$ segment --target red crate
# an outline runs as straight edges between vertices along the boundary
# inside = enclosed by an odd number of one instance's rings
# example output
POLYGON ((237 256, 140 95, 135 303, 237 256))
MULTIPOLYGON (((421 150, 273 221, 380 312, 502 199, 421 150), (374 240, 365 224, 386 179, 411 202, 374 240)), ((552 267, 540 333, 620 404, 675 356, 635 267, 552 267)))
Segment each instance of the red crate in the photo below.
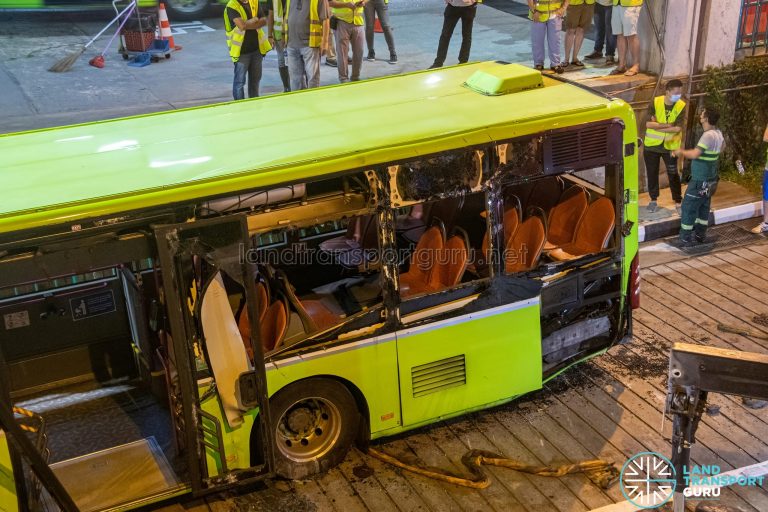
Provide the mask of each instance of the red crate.
POLYGON ((125 44, 125 49, 128 51, 139 52, 143 52, 147 50, 152 46, 155 35, 154 31, 150 32, 127 31, 123 31, 123 33, 125 44))

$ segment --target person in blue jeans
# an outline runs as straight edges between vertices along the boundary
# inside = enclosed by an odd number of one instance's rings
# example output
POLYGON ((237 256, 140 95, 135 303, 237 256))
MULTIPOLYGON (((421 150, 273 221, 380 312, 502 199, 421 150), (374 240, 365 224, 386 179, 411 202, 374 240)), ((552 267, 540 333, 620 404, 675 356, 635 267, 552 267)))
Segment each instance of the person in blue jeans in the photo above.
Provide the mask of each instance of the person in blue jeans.
MULTIPOLYGON (((762 190, 763 192, 763 221, 750 231, 754 233, 759 234, 768 232, 768 153, 767 156, 763 178, 762 190)), ((768 142, 768 127, 766 127, 763 137, 763 142, 768 142)))
POLYGON ((531 33, 532 50, 535 69, 540 71, 544 69, 545 50, 544 43, 546 37, 551 67, 549 68, 559 75, 565 71, 561 64, 560 43, 563 16, 569 4, 569 0, 528 0, 529 12, 529 19, 533 22, 531 33))
POLYGON ((245 0, 230 0, 225 8, 224 17, 230 55, 234 64, 233 95, 234 100, 240 100, 245 98, 244 89, 247 81, 248 85, 247 89, 249 98, 259 97, 259 86, 262 75, 262 69, 263 57, 270 47, 268 43, 261 45, 260 37, 266 41, 262 29, 268 22, 268 11, 265 6, 245 0))
POLYGON ((603 49, 605 48, 606 65, 615 65, 616 36, 612 34, 611 21, 613 0, 596 0, 594 18, 594 22, 596 31, 594 51, 585 57, 585 59, 596 60, 603 57, 603 49))

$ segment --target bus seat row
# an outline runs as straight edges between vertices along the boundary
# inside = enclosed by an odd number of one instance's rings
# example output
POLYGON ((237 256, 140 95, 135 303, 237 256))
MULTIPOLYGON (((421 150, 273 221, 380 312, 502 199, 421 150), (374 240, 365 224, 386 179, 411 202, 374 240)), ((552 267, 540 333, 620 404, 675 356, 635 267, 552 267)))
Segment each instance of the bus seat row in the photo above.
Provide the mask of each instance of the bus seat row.
MULTIPOLYGON (((265 283, 260 281, 256 283, 257 301, 261 341, 264 352, 278 348, 283 341, 287 327, 288 307, 285 301, 278 298, 270 304, 270 297, 269 290, 265 283)), ((248 357, 253 361, 254 357, 250 342, 251 328, 247 307, 242 307, 238 320, 238 326, 248 357)))
POLYGON ((446 242, 445 230, 440 226, 436 225, 429 228, 422 234, 411 257, 409 270, 400 275, 400 291, 402 296, 409 296, 421 293, 432 292, 456 285, 460 282, 466 269, 469 253, 467 235, 456 228, 457 234, 452 235, 446 242))

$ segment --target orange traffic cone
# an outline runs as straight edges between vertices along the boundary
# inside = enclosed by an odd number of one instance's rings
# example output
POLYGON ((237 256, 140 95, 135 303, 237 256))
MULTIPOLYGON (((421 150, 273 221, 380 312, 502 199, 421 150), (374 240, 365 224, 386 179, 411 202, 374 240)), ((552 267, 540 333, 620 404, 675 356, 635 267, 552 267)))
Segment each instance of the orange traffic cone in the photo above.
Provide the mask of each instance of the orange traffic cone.
POLYGON ((375 18, 374 27, 374 32, 377 33, 383 33, 383 30, 379 20, 378 18, 379 17, 375 18))
POLYGON ((169 45, 170 49, 175 50, 180 50, 183 48, 180 46, 176 46, 172 34, 170 24, 165 7, 164 3, 159 3, 159 17, 161 33, 161 39, 169 41, 169 45))

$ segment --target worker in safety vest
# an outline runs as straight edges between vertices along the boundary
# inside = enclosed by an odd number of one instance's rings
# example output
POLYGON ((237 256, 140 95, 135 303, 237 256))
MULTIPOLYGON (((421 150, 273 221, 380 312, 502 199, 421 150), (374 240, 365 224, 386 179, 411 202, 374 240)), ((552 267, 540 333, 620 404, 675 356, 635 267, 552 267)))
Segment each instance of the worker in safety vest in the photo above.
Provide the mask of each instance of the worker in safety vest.
POLYGON ((688 184, 682 206, 680 240, 685 245, 704 242, 709 220, 711 198, 715 192, 719 178, 718 173, 719 156, 724 146, 724 139, 721 132, 716 126, 719 119, 719 112, 709 106, 701 112, 699 120, 704 130, 703 134, 698 142, 696 147, 692 149, 676 149, 672 151, 673 156, 691 159, 691 180, 688 184))
POLYGON ((288 63, 292 91, 319 87, 320 81, 320 71, 321 49, 323 41, 323 23, 328 17, 328 6, 326 0, 286 0, 287 24, 286 28, 288 63))
POLYGON ((578 58, 584 38, 585 32, 590 27, 594 13, 595 5, 595 0, 571 0, 566 11, 566 17, 565 56, 564 63, 566 67, 572 67, 573 69, 585 67, 584 63, 578 58))
POLYGON ((644 157, 650 202, 647 208, 649 212, 654 212, 658 209, 657 202, 659 194, 659 160, 663 159, 669 180, 669 186, 676 209, 679 215, 682 201, 680 177, 677 170, 677 160, 670 152, 680 148, 683 117, 682 112, 687 104, 681 99, 682 93, 682 81, 674 79, 667 82, 664 95, 655 97, 649 111, 644 142, 644 157))
POLYGON ((248 98, 259 96, 259 85, 262 74, 262 65, 263 57, 272 48, 262 28, 268 23, 268 12, 255 0, 229 0, 224 12, 225 29, 230 56, 234 64, 233 96, 235 100, 244 99, 244 88, 247 77, 248 83, 248 98))
POLYGON ((268 33, 268 38, 270 43, 277 52, 279 73, 284 87, 284 92, 291 91, 289 70, 287 64, 287 23, 286 0, 272 0, 271 8, 269 12, 268 33))
POLYGON ((337 55, 337 66, 339 81, 342 83, 359 80, 363 57, 363 51, 365 38, 364 27, 365 23, 364 16, 364 8, 368 0, 354 0, 348 1, 330 0, 329 4, 336 19, 336 27, 334 31, 337 55), (348 65, 347 56, 350 46, 352 50, 352 66, 351 77, 348 71, 348 65))
POLYGON ((640 43, 638 35, 638 26, 643 0, 613 0, 613 4, 611 25, 613 34, 617 36, 617 44, 619 64, 610 74, 614 75, 623 74, 627 76, 634 76, 639 72, 640 52, 640 43), (632 58, 632 66, 627 69, 627 56, 628 52, 632 58))
POLYGON ((438 68, 442 67, 446 59, 451 37, 458 21, 461 20, 462 26, 462 41, 459 52, 458 59, 458 63, 466 63, 469 59, 471 47, 473 25, 477 9, 477 4, 482 2, 482 0, 445 0, 446 6, 443 14, 444 18, 436 56, 430 69, 438 68))
MULTIPOLYGON (((767 157, 763 175, 762 189, 763 197, 763 221, 751 230, 754 233, 758 234, 768 232, 768 151, 766 157, 767 157)), ((768 143, 768 125, 763 133, 763 141, 768 143)))
POLYGON ((543 70, 545 57, 544 41, 546 37, 549 54, 550 69, 559 74, 563 73, 564 69, 561 63, 560 44, 560 36, 563 16, 569 4, 569 0, 528 0, 529 12, 529 19, 533 22, 531 33, 532 50, 535 70, 543 70))

